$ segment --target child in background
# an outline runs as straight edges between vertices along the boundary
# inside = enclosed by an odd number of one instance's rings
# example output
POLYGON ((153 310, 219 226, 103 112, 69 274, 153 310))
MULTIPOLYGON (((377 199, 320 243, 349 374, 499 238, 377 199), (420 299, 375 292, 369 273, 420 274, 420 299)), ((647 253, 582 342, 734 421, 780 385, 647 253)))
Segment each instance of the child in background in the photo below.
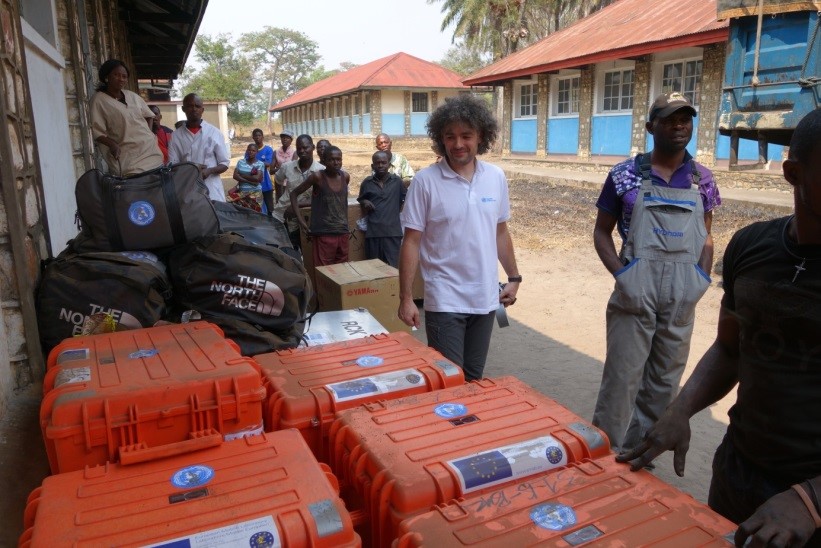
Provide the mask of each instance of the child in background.
POLYGON ((229 201, 238 203, 243 206, 254 210, 260 212, 262 205, 262 197, 261 184, 265 171, 265 166, 263 162, 257 159, 257 155, 258 149, 256 143, 252 143, 247 146, 245 157, 239 160, 234 170, 233 178, 238 184, 228 192, 229 201))
POLYGON ((313 257, 315 266, 320 266, 348 262, 348 211, 347 204, 350 176, 342 170, 342 151, 337 147, 331 146, 326 149, 323 161, 326 170, 313 173, 303 182, 289 193, 294 211, 299 211, 298 196, 312 187, 311 210, 311 223, 310 230, 302 216, 297 216, 300 228, 313 239, 313 257))

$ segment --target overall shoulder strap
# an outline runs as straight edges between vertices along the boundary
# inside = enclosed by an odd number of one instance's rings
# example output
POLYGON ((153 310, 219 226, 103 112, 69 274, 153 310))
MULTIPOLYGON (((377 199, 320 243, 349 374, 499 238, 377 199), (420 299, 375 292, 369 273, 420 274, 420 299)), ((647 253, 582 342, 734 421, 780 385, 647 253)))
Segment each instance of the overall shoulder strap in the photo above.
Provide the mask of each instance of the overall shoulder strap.
POLYGON ((651 152, 644 152, 640 157, 640 162, 639 169, 641 177, 642 183, 643 184, 651 181, 651 152))
POLYGON ((699 187, 701 180, 701 174, 694 159, 691 159, 690 162, 692 177, 692 184, 699 187))

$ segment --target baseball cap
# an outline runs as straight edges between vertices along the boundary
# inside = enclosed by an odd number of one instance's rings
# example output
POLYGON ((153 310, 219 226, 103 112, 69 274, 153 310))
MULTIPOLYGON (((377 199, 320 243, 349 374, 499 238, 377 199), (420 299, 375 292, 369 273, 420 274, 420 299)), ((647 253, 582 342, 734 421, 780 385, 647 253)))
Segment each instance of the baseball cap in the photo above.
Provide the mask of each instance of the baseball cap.
POLYGON ((697 116, 697 112, 687 98, 679 92, 672 92, 665 94, 659 95, 654 101, 650 109, 648 116, 648 121, 652 121, 656 118, 666 118, 674 112, 681 109, 688 109, 693 117, 697 116))
POLYGON ((284 130, 279 133, 279 136, 286 136, 292 138, 294 137, 294 133, 292 131, 288 130, 284 130))

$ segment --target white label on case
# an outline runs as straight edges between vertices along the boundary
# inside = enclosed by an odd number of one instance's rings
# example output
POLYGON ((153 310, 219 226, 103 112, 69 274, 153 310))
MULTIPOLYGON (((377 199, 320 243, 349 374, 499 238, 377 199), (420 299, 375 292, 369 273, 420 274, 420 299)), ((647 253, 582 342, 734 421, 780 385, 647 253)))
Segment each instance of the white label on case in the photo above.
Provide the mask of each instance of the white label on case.
POLYGON ((550 435, 488 450, 445 462, 455 473, 459 480, 462 495, 470 492, 567 465, 567 451, 563 444, 550 435))
POLYGON ((58 365, 70 361, 85 360, 89 360, 90 350, 87 348, 77 348, 75 349, 68 349, 61 352, 58 355, 56 362, 58 365))
POLYGON ((251 427, 238 431, 224 434, 224 441, 230 441, 250 436, 254 436, 262 434, 264 430, 263 425, 258 425, 260 426, 251 427))
POLYGON ((68 384, 86 382, 90 381, 91 377, 91 371, 90 367, 81 367, 79 368, 65 368, 59 371, 56 376, 54 386, 55 389, 64 384, 68 384))
POLYGON ((279 532, 271 515, 193 534, 188 536, 171 539, 159 543, 144 546, 144 548, 191 548, 232 547, 241 548, 255 547, 278 548, 282 546, 279 532))
POLYGON ((376 395, 400 391, 425 385, 425 378, 417 369, 408 369, 396 371, 326 385, 337 402, 341 402, 370 397, 376 395))

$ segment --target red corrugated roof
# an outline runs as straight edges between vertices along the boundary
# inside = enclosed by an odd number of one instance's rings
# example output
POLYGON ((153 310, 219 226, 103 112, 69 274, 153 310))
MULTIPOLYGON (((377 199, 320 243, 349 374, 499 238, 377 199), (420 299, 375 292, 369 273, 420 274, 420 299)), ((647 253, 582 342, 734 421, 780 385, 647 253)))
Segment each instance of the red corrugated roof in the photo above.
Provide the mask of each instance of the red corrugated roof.
POLYGON ((697 46, 726 41, 728 36, 727 21, 716 21, 716 0, 620 0, 566 28, 552 34, 530 46, 474 73, 462 80, 467 85, 483 85, 513 78, 605 61, 638 56, 674 48, 697 46))
POLYGON ((324 98, 352 92, 361 89, 380 89, 385 88, 464 89, 460 75, 435 63, 429 62, 402 52, 394 54, 351 69, 315 83, 287 98, 270 109, 276 111, 324 98))

